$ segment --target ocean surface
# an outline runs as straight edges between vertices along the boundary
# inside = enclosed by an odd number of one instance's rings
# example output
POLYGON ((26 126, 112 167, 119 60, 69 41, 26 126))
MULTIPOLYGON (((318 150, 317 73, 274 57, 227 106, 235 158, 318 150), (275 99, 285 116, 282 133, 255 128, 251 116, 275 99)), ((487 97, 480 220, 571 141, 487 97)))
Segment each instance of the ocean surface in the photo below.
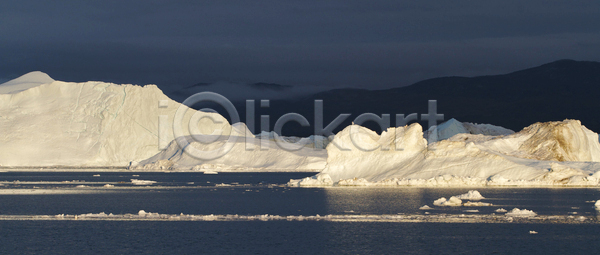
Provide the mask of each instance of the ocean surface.
POLYGON ((592 203, 600 198, 600 188, 436 188, 384 187, 370 188, 358 187, 292 188, 284 186, 288 180, 310 176, 315 173, 220 173, 212 176, 201 173, 87 172, 0 172, 0 254, 311 254, 566 254, 596 254, 600 248, 600 225, 592 203), (492 206, 476 207, 438 207, 433 205, 433 200, 465 193, 472 189, 478 190, 492 206), (537 213, 537 220, 508 216, 496 211, 499 207, 509 211, 515 208, 532 210, 537 213), (133 185, 131 179, 157 181, 149 185, 133 185), (432 210, 419 210, 424 205, 431 206, 432 210), (154 215, 146 216, 140 210, 154 215))

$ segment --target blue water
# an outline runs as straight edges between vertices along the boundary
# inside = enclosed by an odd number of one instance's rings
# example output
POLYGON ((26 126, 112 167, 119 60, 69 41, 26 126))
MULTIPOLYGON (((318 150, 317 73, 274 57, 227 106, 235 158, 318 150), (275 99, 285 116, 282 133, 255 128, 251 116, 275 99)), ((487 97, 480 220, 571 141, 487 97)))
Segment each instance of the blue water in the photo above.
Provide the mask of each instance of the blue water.
MULTIPOLYGON (((8 220, 0 222, 0 253, 5 254, 210 254, 332 254, 520 254, 524 253, 545 254, 585 253, 596 254, 600 246, 600 224, 549 224, 433 223, 284 221, 184 222, 132 221, 32 221, 8 220), (536 235, 529 234, 530 230, 538 231, 536 235)), ((1 189, 17 189, 80 190, 75 186, 83 184, 92 187, 83 189, 93 193, 30 195, 1 193, 0 198, 0 215, 46 215, 95 213, 134 214, 141 210, 166 214, 314 215, 341 214, 425 214, 418 208, 426 204, 433 207, 432 200, 464 193, 470 188, 357 188, 351 187, 329 188, 290 188, 281 186, 289 180, 313 175, 309 173, 221 173, 217 175, 204 175, 200 173, 104 173, 81 172, 72 173, 9 172, 0 174, 1 189), (129 182, 131 178, 158 181, 149 187, 132 186, 129 182), (100 189, 105 183, 114 183, 115 189, 100 189), (86 181, 74 183, 64 182, 73 180, 86 181), (233 186, 216 186, 221 183, 233 186)), ((591 202, 600 199, 600 190, 596 188, 571 189, 559 188, 477 188, 486 198, 483 202, 494 203, 494 207, 435 207, 429 214, 490 214, 500 207, 509 210, 516 207, 532 210, 541 215, 571 215, 596 216, 591 202), (464 209, 479 209, 478 213, 468 213, 464 209)))

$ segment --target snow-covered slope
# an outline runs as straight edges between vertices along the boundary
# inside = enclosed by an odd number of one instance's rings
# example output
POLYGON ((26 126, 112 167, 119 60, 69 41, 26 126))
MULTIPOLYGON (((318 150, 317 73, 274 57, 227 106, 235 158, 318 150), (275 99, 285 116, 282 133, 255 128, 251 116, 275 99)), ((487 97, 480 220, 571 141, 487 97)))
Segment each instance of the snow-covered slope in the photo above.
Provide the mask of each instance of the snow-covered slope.
MULTIPOLYGON (((223 156, 215 159, 206 160, 195 157, 193 153, 189 153, 184 151, 177 141, 171 142, 167 149, 148 159, 142 161, 129 169, 142 170, 158 169, 165 170, 179 170, 186 171, 190 170, 199 171, 250 171, 308 171, 319 172, 325 167, 327 155, 326 150, 315 148, 312 144, 308 144, 300 149, 292 151, 283 149, 279 147, 275 140, 263 139, 252 137, 241 137, 237 140, 229 151, 223 151, 227 142, 226 138, 221 137, 217 139, 209 144, 204 144, 200 142, 194 141, 185 148, 188 150, 192 148, 204 151, 213 150, 221 150, 223 156), (250 144, 251 147, 246 146, 250 144)), ((187 139, 192 140, 188 137, 178 137, 177 140, 187 139)), ((245 129, 245 124, 239 123, 233 127, 240 125, 245 129)), ((244 134, 243 130, 237 134, 244 134)))
MULTIPOLYGON (((138 161, 149 158, 159 152, 159 136, 158 121, 160 115, 168 116, 168 121, 161 131, 161 143, 168 144, 173 138, 172 124, 175 113, 181 104, 169 99, 154 85, 139 86, 131 85, 120 85, 98 82, 73 83, 57 81, 36 85, 21 91, 10 91, 10 94, 0 94, 0 129, 3 133, 0 137, 0 166, 126 166, 132 161, 138 161)), ((184 106, 185 114, 184 120, 189 120, 194 113, 213 118, 216 122, 203 117, 198 126, 200 133, 209 134, 218 129, 222 130, 226 135, 232 128, 220 114, 197 112, 184 106)), ((16 80, 28 81, 29 74, 16 80)), ((48 75, 35 73, 36 78, 43 77, 48 75)), ((187 133, 188 126, 183 124, 183 130, 187 133)), ((15 79, 7 84, 17 84, 15 79)), ((45 79, 38 79, 40 84, 45 79)))
POLYGON ((52 83, 54 81, 50 76, 45 73, 38 71, 34 71, 21 76, 15 79, 8 81, 4 83, 0 84, 0 94, 6 94, 15 93, 34 87, 38 86, 42 84, 52 83))
POLYGON ((560 122, 536 123, 513 135, 490 136, 469 134, 457 134, 448 139, 427 145, 426 141, 422 138, 422 127, 416 123, 406 127, 390 128, 380 136, 368 129, 353 125, 336 134, 335 139, 327 146, 328 156, 326 169, 316 176, 300 180, 291 180, 289 184, 302 186, 327 185, 334 183, 341 185, 418 185, 441 186, 485 185, 597 185, 600 174, 600 146, 597 135, 583 126, 577 120, 567 120, 560 122), (345 152, 342 148, 350 149, 345 152))

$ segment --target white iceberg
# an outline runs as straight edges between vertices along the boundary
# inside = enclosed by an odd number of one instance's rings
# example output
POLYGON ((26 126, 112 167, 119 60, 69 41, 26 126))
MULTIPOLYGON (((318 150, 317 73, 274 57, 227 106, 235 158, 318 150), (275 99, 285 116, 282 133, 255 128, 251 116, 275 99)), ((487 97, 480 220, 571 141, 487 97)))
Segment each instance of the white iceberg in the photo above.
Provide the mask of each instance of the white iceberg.
POLYGON ((41 72, 33 72, 0 85, 0 128, 4 135, 0 137, 0 144, 10 144, 0 147, 0 165, 7 167, 41 166, 68 167, 94 166, 99 167, 126 167, 143 170, 147 169, 200 170, 212 168, 234 170, 276 170, 321 171, 325 166, 326 151, 314 149, 325 147, 327 140, 314 137, 293 139, 274 136, 274 140, 263 141, 254 137, 243 123, 230 124, 224 117, 216 113, 197 111, 170 99, 156 85, 120 85, 94 81, 81 83, 56 81, 41 72), (217 147, 227 143, 222 139, 213 143, 203 144, 204 140, 230 136, 237 139, 230 140, 233 148, 225 157, 211 161, 199 160, 183 152, 182 148, 221 152, 217 147), (307 145, 297 151, 283 150, 277 144, 289 145, 291 140, 307 145), (181 131, 174 135, 174 127, 180 127, 181 131), (182 117, 181 122, 175 121, 176 117, 182 117), (255 150, 248 150, 253 145, 255 150))
POLYGON ((530 186, 562 185, 579 186, 595 186, 599 184, 600 174, 600 145, 597 134, 589 130, 577 120, 566 120, 556 122, 536 123, 517 133, 508 135, 492 136, 468 134, 457 134, 448 139, 429 144, 424 140, 421 126, 416 123, 407 126, 387 129, 380 135, 364 127, 352 125, 339 132, 327 147, 328 158, 326 167, 319 175, 328 175, 334 184, 340 185, 385 186, 394 185, 417 186, 530 186))
POLYGON ((421 210, 429 210, 433 209, 433 208, 427 205, 425 205, 419 208, 421 210))
POLYGON ((506 216, 517 217, 532 217, 537 215, 538 214, 530 210, 524 209, 515 208, 505 214, 506 216))
POLYGON ((461 206, 462 204, 462 200, 454 196, 453 196, 449 198, 451 199, 445 200, 447 199, 443 197, 438 199, 433 202, 434 205, 439 206, 461 206))
MULTIPOLYGON (((6 135, 0 136, 0 144, 11 144, 0 148, 0 165, 5 166, 92 166, 127 166, 130 162, 146 159, 158 153, 160 143, 168 144, 173 138, 172 125, 163 125, 172 123, 174 114, 181 105, 165 96, 155 85, 138 86, 96 82, 77 83, 56 81, 42 78, 36 82, 25 83, 17 89, 0 90, 0 129, 6 135), (167 116, 168 122, 162 123, 159 134, 159 119, 161 115, 167 116)), ((200 130, 208 133, 218 128, 228 133, 230 126, 222 116, 214 113, 200 113, 215 120, 221 124, 202 119, 199 126, 200 130)), ((1 88, 11 87, 22 78, 18 78, 0 85, 1 88)), ((197 112, 191 109, 185 112, 185 119, 189 119, 197 112)), ((35 76, 48 76, 39 73, 35 76)), ((187 125, 183 128, 187 131, 187 125)))
POLYGON ((151 185, 158 182, 155 181, 147 180, 145 180, 131 179, 131 183, 134 185, 151 185))
POLYGON ((464 203, 463 202, 463 206, 470 207, 468 206, 473 207, 480 207, 487 206, 491 206, 494 204, 483 202, 476 202, 468 201, 464 203))
POLYGON ((477 200, 486 199, 476 190, 469 190, 467 193, 455 196, 457 197, 457 198, 465 200, 477 200))

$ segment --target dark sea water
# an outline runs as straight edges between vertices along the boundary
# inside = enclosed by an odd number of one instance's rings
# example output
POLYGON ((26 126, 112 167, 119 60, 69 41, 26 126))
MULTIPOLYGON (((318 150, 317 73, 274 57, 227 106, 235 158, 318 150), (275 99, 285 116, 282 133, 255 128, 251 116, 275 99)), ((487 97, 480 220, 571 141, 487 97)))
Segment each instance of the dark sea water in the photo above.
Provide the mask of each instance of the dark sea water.
POLYGON ((241 215, 386 215, 492 215, 499 208, 517 208, 533 210, 541 216, 586 217, 592 219, 597 216, 592 201, 600 199, 600 190, 596 188, 476 188, 485 198, 483 202, 495 204, 489 207, 436 207, 431 204, 435 199, 462 194, 473 188, 374 188, 348 187, 318 188, 290 188, 283 186, 287 181, 312 175, 312 173, 220 173, 216 175, 205 175, 200 173, 56 172, 7 172, 0 175, 0 216, 19 216, 0 221, 0 254, 351 254, 597 254, 600 247, 600 225, 595 222, 581 224, 495 223, 367 222, 297 221, 270 220, 266 221, 175 221, 85 220, 32 220, 23 216, 55 215, 60 214, 76 215, 90 213, 137 214, 139 210, 161 214, 224 215, 236 214, 241 215), (129 179, 151 180, 158 182, 149 186, 134 186, 129 179), (418 210, 423 205, 430 205, 434 210, 418 210), (114 188, 102 188, 108 182, 114 188))

